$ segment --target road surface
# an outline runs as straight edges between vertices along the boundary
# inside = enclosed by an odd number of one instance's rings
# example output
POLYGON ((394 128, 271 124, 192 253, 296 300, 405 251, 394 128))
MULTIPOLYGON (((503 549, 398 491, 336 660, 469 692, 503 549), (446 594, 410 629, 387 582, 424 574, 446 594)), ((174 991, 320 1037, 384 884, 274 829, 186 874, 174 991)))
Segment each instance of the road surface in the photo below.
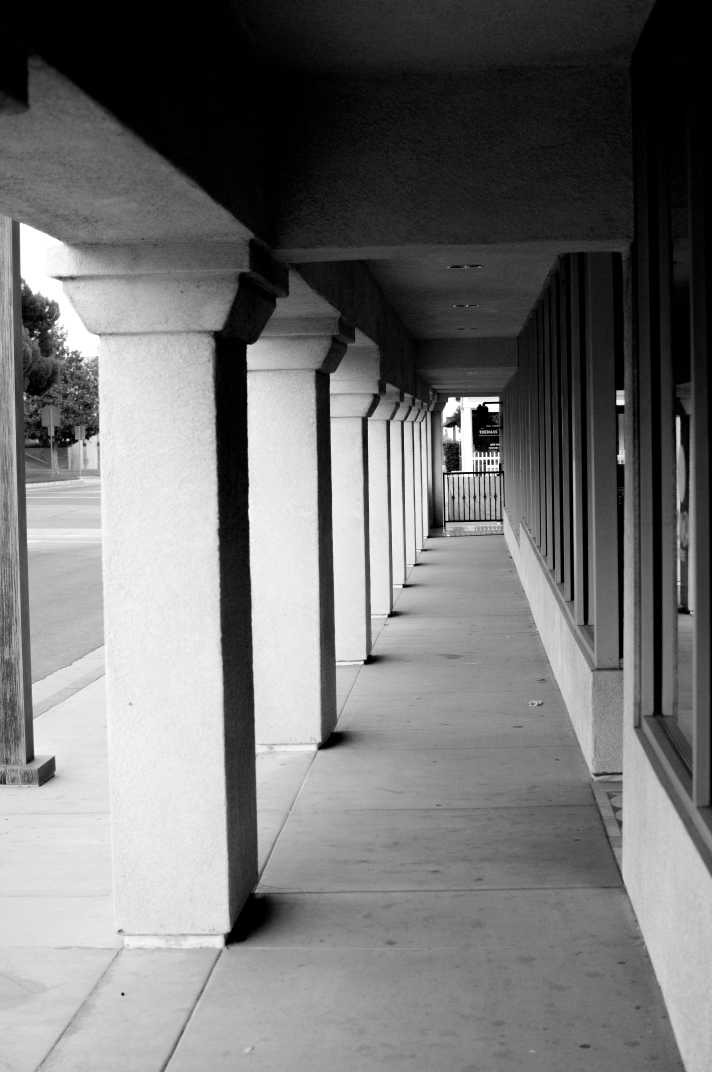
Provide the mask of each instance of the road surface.
POLYGON ((41 487, 27 486, 27 504, 32 680, 37 681, 80 658, 103 644, 103 618, 101 570, 100 486, 97 479, 84 482, 70 482, 41 487))

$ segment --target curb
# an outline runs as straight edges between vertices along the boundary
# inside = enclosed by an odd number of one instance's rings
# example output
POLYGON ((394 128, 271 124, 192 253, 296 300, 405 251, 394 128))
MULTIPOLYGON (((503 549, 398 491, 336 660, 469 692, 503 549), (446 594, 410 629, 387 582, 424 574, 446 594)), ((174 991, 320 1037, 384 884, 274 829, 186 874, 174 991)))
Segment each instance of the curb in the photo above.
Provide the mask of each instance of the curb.
POLYGON ((62 703, 103 676, 105 672, 105 650, 103 645, 69 665, 34 683, 32 687, 33 709, 33 718, 38 718, 52 708, 62 703))

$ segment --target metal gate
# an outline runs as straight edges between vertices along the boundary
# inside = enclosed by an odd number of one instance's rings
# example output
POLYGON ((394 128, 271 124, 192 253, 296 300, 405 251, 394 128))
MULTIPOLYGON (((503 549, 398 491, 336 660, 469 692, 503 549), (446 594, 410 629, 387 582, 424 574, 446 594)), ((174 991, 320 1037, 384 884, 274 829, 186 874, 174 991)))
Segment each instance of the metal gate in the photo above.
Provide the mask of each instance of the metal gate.
POLYGON ((457 522, 502 521, 503 472, 452 472, 443 474, 444 510, 444 523, 457 522))

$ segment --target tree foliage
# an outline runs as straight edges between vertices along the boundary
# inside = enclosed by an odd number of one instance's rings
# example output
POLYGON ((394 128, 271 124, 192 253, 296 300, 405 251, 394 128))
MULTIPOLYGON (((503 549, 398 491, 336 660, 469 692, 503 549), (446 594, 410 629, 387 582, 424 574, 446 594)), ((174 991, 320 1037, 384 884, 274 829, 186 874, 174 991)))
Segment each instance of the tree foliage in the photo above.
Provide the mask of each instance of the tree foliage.
POLYGON ((59 323, 60 312, 58 304, 40 294, 35 294, 23 280, 21 289, 24 387, 26 396, 41 396, 56 383, 66 348, 65 334, 59 323))
POLYGON ((452 441, 444 441, 443 446, 443 453, 446 470, 447 472, 458 471, 460 468, 460 444, 452 441))
POLYGON ((61 444, 74 442, 74 425, 85 425, 87 437, 98 432, 98 358, 85 359, 77 350, 68 350, 65 332, 60 323, 60 312, 58 304, 42 295, 35 293, 22 281, 23 364, 25 391, 25 433, 27 437, 42 438, 46 435, 41 425, 40 411, 46 405, 55 405, 60 409, 61 425, 56 431, 56 441, 61 444))
POLYGON ((443 428, 459 427, 460 425, 462 406, 458 405, 456 409, 443 423, 443 428))

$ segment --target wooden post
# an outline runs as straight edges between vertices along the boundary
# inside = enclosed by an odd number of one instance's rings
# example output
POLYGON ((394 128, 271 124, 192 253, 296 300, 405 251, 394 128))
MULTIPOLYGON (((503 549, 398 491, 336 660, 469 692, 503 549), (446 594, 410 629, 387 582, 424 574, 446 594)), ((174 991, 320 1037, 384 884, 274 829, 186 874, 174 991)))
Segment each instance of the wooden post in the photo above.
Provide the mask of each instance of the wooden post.
POLYGON ((0 215, 0 785, 41 785, 55 774, 54 757, 34 757, 33 737, 25 501, 23 379, 19 265, 19 225, 0 215))

